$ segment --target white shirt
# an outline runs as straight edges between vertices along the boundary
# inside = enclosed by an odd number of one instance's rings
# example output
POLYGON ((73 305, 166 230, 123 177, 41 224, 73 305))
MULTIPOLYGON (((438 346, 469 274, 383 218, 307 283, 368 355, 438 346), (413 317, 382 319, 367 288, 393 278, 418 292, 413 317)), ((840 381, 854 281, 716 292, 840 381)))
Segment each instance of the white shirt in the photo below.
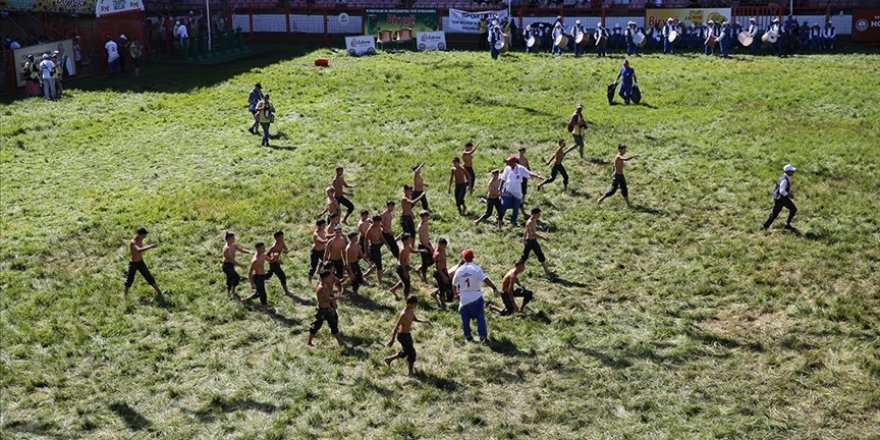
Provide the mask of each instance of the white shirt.
POLYGON ((41 71, 42 79, 52 79, 52 71, 55 67, 55 63, 48 59, 42 61, 39 65, 40 71, 41 71))
POLYGON ((457 269, 452 282, 455 287, 459 290, 460 298, 460 308, 466 305, 476 301, 482 298, 481 286, 486 277, 480 267, 472 263, 466 263, 457 269))
POLYGON ((788 197, 790 194, 790 179, 787 175, 783 175, 780 179, 778 189, 778 194, 782 197, 788 197))
POLYGON ((117 44, 114 41, 110 40, 105 45, 105 49, 107 50, 108 58, 109 61, 112 61, 119 57, 117 44))
POLYGON ((185 25, 181 24, 178 28, 177 30, 177 34, 179 38, 188 38, 188 34, 187 29, 185 25))
POLYGON ((523 196, 522 191, 522 181, 531 177, 530 171, 523 166, 517 164, 513 169, 506 165, 500 179, 504 180, 503 193, 507 193, 518 199, 522 199, 523 196))

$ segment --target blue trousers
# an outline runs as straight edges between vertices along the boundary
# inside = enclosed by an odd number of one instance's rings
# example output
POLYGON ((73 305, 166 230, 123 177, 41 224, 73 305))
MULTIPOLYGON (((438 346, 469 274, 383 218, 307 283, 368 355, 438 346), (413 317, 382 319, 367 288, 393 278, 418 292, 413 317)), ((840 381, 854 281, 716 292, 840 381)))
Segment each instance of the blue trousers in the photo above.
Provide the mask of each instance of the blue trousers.
POLYGON ((471 338, 472 336, 470 321, 474 319, 477 321, 477 331, 480 339, 486 339, 488 335, 485 318, 484 303, 482 296, 480 299, 460 307, 459 311, 461 317, 463 333, 466 338, 471 338))
POLYGON ((729 57, 729 45, 726 40, 720 40, 719 43, 721 54, 722 57, 727 58, 729 57))
POLYGON ((626 44, 627 46, 627 54, 630 55, 637 54, 639 53, 638 48, 633 42, 628 40, 626 44))
POLYGON ((583 50, 583 46, 582 46, 578 44, 574 44, 574 48, 575 56, 579 57, 582 54, 583 50))
POLYGON ((260 124, 263 130, 262 145, 268 146, 269 144, 269 133, 270 123, 263 123, 261 122, 260 124))
POLYGON ((668 38, 664 37, 663 42, 664 49, 664 53, 674 54, 674 48, 673 44, 668 41, 668 38))
POLYGON ((513 210, 511 217, 511 224, 516 224, 520 207, 522 202, 521 200, 511 195, 502 195, 501 199, 502 209, 499 217, 503 219, 504 215, 509 208, 513 210))
POLYGON ((712 47, 711 47, 707 44, 705 44, 704 47, 704 51, 705 55, 715 55, 715 50, 714 46, 712 47))
POLYGON ((607 56, 607 52, 606 47, 597 46, 597 55, 601 57, 603 56, 607 56))
POLYGON ((489 44, 492 46, 490 50, 492 59, 495 60, 498 58, 500 51, 494 47, 494 44, 489 44))
POLYGON ((621 84, 619 94, 624 100, 626 104, 629 104, 631 98, 632 92, 632 84, 621 84))

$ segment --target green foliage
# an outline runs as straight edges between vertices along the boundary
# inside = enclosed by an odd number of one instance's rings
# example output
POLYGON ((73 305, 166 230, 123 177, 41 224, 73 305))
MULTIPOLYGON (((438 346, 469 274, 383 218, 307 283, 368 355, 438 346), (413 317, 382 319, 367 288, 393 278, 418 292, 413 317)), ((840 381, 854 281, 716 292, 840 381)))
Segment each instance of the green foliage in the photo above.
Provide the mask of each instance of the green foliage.
POLYGON ((0 335, 2 437, 177 438, 875 438, 880 436, 880 295, 880 232, 879 63, 874 55, 742 58, 728 61, 691 55, 634 59, 647 106, 608 106, 603 95, 621 60, 510 55, 493 64, 483 53, 400 53, 351 59, 322 51, 210 68, 147 66, 143 78, 101 78, 69 85, 66 99, 51 103, 30 99, 1 104, 0 335), (458 314, 427 305, 430 286, 414 281, 428 325, 415 325, 418 376, 406 379, 401 361, 388 370, 381 359, 397 350, 384 347, 401 303, 372 279, 362 292, 368 299, 340 303, 341 330, 351 347, 340 349, 323 329, 313 350, 305 347, 306 328, 313 315, 314 293, 306 278, 311 227, 336 164, 344 164, 357 207, 377 211, 410 180, 409 166, 425 160, 434 240, 448 236, 451 256, 468 246, 495 282, 519 255, 521 230, 471 224, 485 206, 468 197, 469 218, 460 218, 445 188, 451 159, 468 139, 479 147, 475 160, 481 194, 488 171, 519 146, 528 146, 534 170, 549 175, 546 161, 576 103, 583 102, 589 126, 585 159, 569 156, 570 191, 562 194, 560 181, 539 192, 531 185, 527 203, 544 208, 540 231, 552 239, 543 245, 558 279, 547 279, 532 256, 522 282, 537 293, 529 317, 489 317, 492 347, 461 343, 458 314), (285 262, 294 298, 285 298, 275 279, 268 283, 274 318, 226 300, 220 262, 223 232, 233 229, 247 248, 282 228, 292 250, 285 262), (771 206, 769 190, 785 162, 795 163, 799 235, 780 229, 758 231, 771 206), (127 299, 120 296, 127 255, 125 244, 139 224, 152 230, 147 242, 161 244, 145 257, 167 297, 160 299, 139 278, 127 299), (270 91, 278 111, 271 149, 259 148, 259 138, 247 133, 246 94, 257 80, 270 91), (609 185, 610 161, 620 141, 642 157, 626 165, 634 209, 626 210, 618 195, 597 208, 594 200, 609 185), (311 67, 312 58, 332 56, 332 68, 311 67))

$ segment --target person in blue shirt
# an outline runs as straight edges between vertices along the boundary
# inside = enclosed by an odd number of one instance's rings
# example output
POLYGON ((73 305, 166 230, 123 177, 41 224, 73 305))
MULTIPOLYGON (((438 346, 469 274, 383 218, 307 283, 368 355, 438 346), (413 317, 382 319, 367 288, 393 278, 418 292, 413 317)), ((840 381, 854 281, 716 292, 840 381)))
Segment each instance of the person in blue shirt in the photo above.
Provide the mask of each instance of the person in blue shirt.
POLYGON ((620 82, 620 87, 619 94, 624 100, 625 104, 629 104, 631 99, 633 84, 638 81, 634 69, 630 67, 629 62, 626 58, 615 82, 620 82))
POLYGON ((262 99, 263 95, 261 83, 257 82, 253 89, 249 94, 248 99, 248 109, 252 116, 253 122, 248 131, 253 134, 259 134, 259 121, 257 117, 256 106, 262 99))

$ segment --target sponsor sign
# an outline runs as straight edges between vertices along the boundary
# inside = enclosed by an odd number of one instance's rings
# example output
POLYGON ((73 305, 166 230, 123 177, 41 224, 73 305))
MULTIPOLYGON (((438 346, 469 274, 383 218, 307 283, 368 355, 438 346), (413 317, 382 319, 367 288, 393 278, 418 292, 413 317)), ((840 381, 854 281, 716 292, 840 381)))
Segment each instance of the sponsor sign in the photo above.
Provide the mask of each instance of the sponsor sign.
POLYGON ((441 31, 436 32, 418 32, 416 35, 416 47, 418 51, 423 51, 446 50, 446 46, 445 33, 441 31))
POLYGON ((408 30, 413 34, 417 32, 424 32, 437 31, 440 26, 436 9, 366 9, 364 19, 364 34, 369 35, 377 35, 382 31, 389 31, 393 34, 400 30, 408 30))
POLYGON ((853 13, 852 34, 852 42, 880 43, 880 9, 854 9, 853 13))
POLYGON ((492 19, 497 17, 499 21, 508 17, 508 10, 470 12, 451 8, 450 7, 447 25, 445 30, 451 33, 462 33, 477 34, 479 31, 479 19, 484 16, 488 19, 487 25, 492 19))
POLYGON ((731 21, 731 8, 672 8, 668 9, 645 9, 645 28, 652 27, 656 22, 662 26, 669 17, 678 18, 681 24, 685 26, 692 24, 696 26, 700 26, 713 19, 717 24, 724 20, 731 21))
POLYGON ((118 13, 132 11, 145 10, 141 0, 98 0, 96 4, 95 13, 97 17, 118 13))
POLYGON ((376 51, 376 43, 375 38, 369 35, 360 36, 345 37, 346 47, 348 54, 352 56, 360 56, 366 54, 374 54, 376 51))
POLYGON ((61 62, 62 66, 57 66, 57 68, 64 68, 66 73, 71 76, 76 75, 76 66, 73 57, 73 41, 71 39, 24 47, 13 51, 13 56, 15 61, 16 75, 16 83, 19 88, 25 86, 25 77, 21 72, 22 65, 26 62, 28 55, 33 55, 37 63, 42 62, 42 56, 47 53, 50 54, 56 50, 60 51, 61 62))

